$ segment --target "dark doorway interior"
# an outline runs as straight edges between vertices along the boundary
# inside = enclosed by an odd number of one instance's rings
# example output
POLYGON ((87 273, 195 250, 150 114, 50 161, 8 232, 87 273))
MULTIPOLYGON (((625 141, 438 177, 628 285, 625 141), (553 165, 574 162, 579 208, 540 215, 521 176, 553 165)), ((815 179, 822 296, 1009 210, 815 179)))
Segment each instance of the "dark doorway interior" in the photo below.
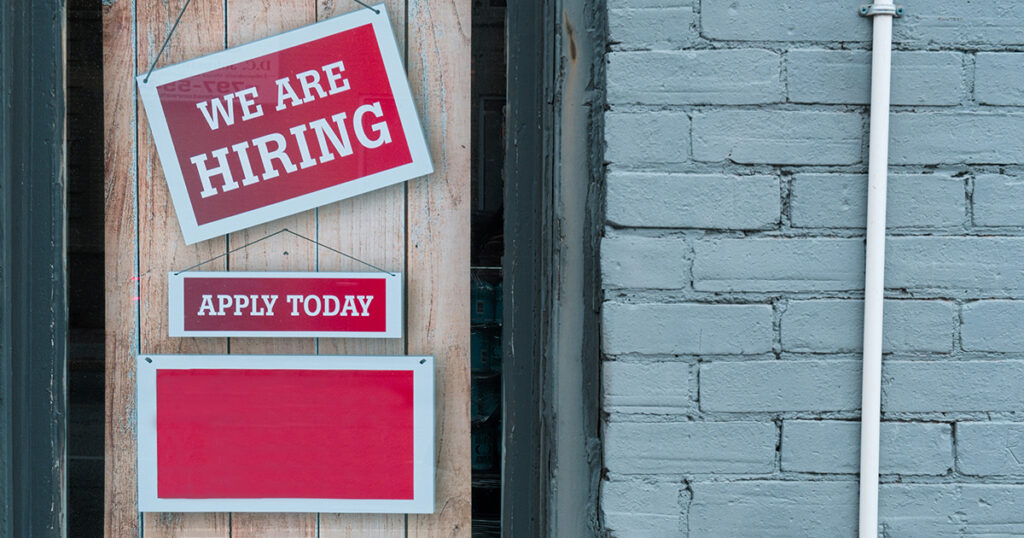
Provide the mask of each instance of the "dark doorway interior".
POLYGON ((504 126, 506 94, 505 31, 506 0, 474 0, 472 14, 472 222, 471 237, 472 319, 471 342, 472 395, 472 535, 481 537, 500 536, 502 441, 502 279, 502 268, 504 213, 504 126))
POLYGON ((68 422, 68 535, 76 537, 103 536, 104 465, 104 186, 102 39, 101 0, 67 0, 67 148, 68 182, 67 205, 67 256, 69 301, 68 422))

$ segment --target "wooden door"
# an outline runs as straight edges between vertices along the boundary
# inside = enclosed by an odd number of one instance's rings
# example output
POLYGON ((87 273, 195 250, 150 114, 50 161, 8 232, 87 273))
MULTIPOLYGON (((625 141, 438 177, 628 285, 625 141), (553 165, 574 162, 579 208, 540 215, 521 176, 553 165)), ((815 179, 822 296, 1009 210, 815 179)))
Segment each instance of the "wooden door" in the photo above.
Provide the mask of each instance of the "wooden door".
MULTIPOLYGON (((105 134, 106 384, 105 536, 192 537, 468 536, 470 531, 469 218, 470 181, 470 1, 386 0, 435 166, 435 174, 191 246, 184 245, 134 79, 148 69, 186 0, 146 1, 116 0, 103 5, 105 134), (138 514, 136 492, 135 357, 140 353, 426 354, 436 356, 436 513, 429 515, 254 514, 233 513, 138 514), (229 251, 285 227, 389 270, 403 272, 407 294, 404 340, 168 338, 167 273, 223 254, 204 270, 362 270, 357 264, 285 233, 238 252, 229 251)), ((158 68, 361 8, 350 0, 192 0, 158 63, 158 68)))

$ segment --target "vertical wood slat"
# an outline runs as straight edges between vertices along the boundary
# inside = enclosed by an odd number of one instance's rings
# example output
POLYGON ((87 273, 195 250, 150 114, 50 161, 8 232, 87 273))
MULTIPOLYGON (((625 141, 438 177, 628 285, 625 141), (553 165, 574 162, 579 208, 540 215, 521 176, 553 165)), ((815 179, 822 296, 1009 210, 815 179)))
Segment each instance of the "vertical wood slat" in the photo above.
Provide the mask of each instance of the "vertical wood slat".
MULTIPOLYGON (((360 196, 321 207, 317 224, 319 240, 323 243, 383 269, 405 273, 405 250, 406 232, 405 209, 405 184, 398 184, 360 196)), ((400 514, 324 514, 319 517, 320 538, 334 538, 368 536, 387 538, 405 537, 405 516, 400 514)), ((322 354, 379 355, 403 355, 405 351, 405 337, 401 339, 320 339, 318 351, 322 354)), ((371 271, 367 266, 324 250, 319 258, 319 271, 371 271)), ((388 0, 386 5, 400 52, 404 50, 405 26, 405 0, 388 0)), ((322 20, 361 8, 353 2, 337 2, 330 0, 320 0, 317 19, 322 20)))
MULTIPOLYGON (((320 536, 468 535, 470 529, 468 305, 469 83, 469 4, 464 0, 458 11, 417 4, 418 22, 453 26, 421 28, 410 67, 413 89, 438 171, 435 175, 321 208, 319 220, 312 211, 231 235, 232 248, 286 226, 386 269, 405 271, 409 308, 406 340, 321 340, 321 353, 376 354, 429 353, 438 357, 437 460, 437 515, 405 518, 401 515, 319 515, 320 536)), ((139 5, 136 29, 132 24, 133 3, 119 2, 105 7, 105 66, 107 94, 107 251, 108 351, 107 536, 136 535, 134 392, 135 312, 133 278, 138 247, 142 275, 138 345, 148 353, 215 353, 227 351, 225 339, 168 339, 166 323, 166 273, 226 251, 222 238, 184 247, 144 116, 135 125, 134 60, 145 70, 185 0, 173 0, 168 3, 139 5), (136 202, 140 206, 139 238, 134 234, 136 202), (133 29, 138 31, 138 52, 135 48, 133 29), (139 194, 135 199, 137 173, 139 194)), ((329 0, 293 0, 283 3, 230 0, 225 14, 221 2, 193 2, 159 64, 166 65, 234 45, 304 24, 313 5, 323 19, 353 9, 329 0)), ((154 514, 145 516, 145 536, 311 536, 317 531, 313 514, 236 514, 232 521, 226 514, 154 514)), ((313 248, 285 235, 232 255, 228 265, 231 270, 311 270, 316 268, 313 248)), ((311 341, 233 339, 231 352, 310 353, 311 341)), ((405 47, 406 0, 387 0, 400 51, 405 47)), ((325 252, 320 259, 319 270, 365 270, 358 264, 325 252)), ((203 267, 208 270, 225 269, 221 261, 203 267)))
POLYGON ((133 356, 136 343, 136 283, 132 278, 135 273, 136 257, 135 217, 137 176, 135 166, 135 96, 133 78, 135 73, 134 0, 103 4, 104 150, 105 349, 106 362, 105 383, 104 532, 107 536, 133 536, 139 533, 137 506, 134 409, 135 404, 133 356))
MULTIPOLYGON (((233 47, 315 22, 316 0, 227 0, 226 25, 228 47, 233 47)), ((315 245, 289 234, 281 234, 229 255, 228 268, 233 271, 314 271, 316 267, 315 245)), ((316 513, 234 513, 232 517, 231 537, 236 538, 279 537, 314 538, 316 534, 316 513)), ((292 230, 307 237, 313 237, 316 229, 315 210, 301 213, 233 233, 230 237, 231 248, 236 248, 284 228, 292 230)), ((230 352, 236 354, 313 354, 316 348, 314 339, 231 338, 230 352)))
POLYGON ((408 353, 435 355, 436 373, 436 502, 434 514, 408 516, 407 535, 412 537, 469 536, 471 531, 471 509, 469 311, 470 217, 470 73, 471 4, 470 0, 409 0, 407 36, 410 80, 434 162, 435 174, 408 184, 407 246, 408 286, 408 353))
MULTIPOLYGON (((139 215, 138 241, 140 280, 139 352, 176 354, 181 353, 224 353, 227 349, 226 338, 172 338, 168 337, 167 300, 167 273, 208 259, 224 252, 225 241, 219 238, 188 246, 184 242, 141 101, 137 103, 139 114, 136 137, 138 141, 138 193, 139 215)), ((176 63, 223 49, 224 38, 222 2, 191 2, 161 57, 157 67, 176 63)), ((143 519, 143 533, 146 538, 179 536, 200 537, 230 537, 230 520, 227 514, 207 513, 146 513, 143 519)), ((171 0, 166 2, 139 2, 136 9, 137 25, 138 68, 141 73, 148 69, 184 4, 184 0, 171 0)), ((223 260, 218 260, 202 268, 208 270, 220 270, 224 268, 223 260)))

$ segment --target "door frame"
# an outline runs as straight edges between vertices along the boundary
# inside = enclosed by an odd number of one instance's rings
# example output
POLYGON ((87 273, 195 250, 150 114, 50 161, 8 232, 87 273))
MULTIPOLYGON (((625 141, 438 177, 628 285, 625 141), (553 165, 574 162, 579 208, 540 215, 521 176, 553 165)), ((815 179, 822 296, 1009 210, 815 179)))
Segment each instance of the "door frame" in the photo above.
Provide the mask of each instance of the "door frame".
POLYGON ((65 249, 66 210, 64 2, 60 0, 7 0, 0 9, 0 187, 0 536, 63 536, 66 531, 67 301, 65 249))
POLYGON ((508 3, 506 31, 507 83, 504 255, 503 398, 502 536, 592 536, 600 534, 598 496, 601 467, 600 420, 600 315, 601 293, 598 249, 603 228, 603 173, 604 51, 606 31, 605 3, 580 0, 524 0, 508 3))

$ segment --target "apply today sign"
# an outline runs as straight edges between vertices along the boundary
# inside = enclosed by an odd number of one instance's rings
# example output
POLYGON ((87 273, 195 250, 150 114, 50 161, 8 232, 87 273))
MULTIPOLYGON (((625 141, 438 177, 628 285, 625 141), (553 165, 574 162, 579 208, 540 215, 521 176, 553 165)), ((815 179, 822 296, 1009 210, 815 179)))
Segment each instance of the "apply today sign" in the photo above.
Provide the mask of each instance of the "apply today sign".
POLYGON ((431 173, 433 169, 400 56, 384 6, 377 5, 378 13, 365 9, 211 55, 153 71, 147 82, 145 75, 138 77, 138 86, 185 242, 191 244, 431 173))
POLYGON ((173 337, 197 336, 216 337, 305 337, 401 338, 402 302, 402 274, 376 273, 284 272, 185 272, 168 274, 169 335, 173 337))

